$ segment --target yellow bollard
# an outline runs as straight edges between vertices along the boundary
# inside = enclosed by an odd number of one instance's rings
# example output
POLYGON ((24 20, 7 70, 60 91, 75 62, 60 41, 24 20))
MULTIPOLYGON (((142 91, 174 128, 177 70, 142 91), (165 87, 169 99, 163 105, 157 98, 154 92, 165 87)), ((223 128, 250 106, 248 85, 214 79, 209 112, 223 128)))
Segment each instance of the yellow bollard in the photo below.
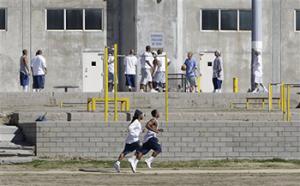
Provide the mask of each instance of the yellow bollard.
POLYGON ((104 70, 105 74, 104 83, 105 87, 104 91, 105 89, 104 96, 104 121, 107 122, 108 122, 108 49, 109 48, 105 47, 104 58, 104 70))
POLYGON ((200 75, 197 79, 197 85, 198 91, 197 89, 198 93, 201 93, 201 77, 200 75))
POLYGON ((118 46, 116 43, 114 46, 114 121, 118 121, 118 99, 117 101, 118 95, 118 46))
POLYGON ((285 112, 285 86, 283 82, 282 81, 281 88, 281 97, 280 95, 281 99, 281 108, 282 112, 285 112))
POLYGON ((287 117, 287 121, 290 122, 291 120, 291 87, 289 84, 287 87, 287 115, 286 113, 287 117))
POLYGON ((168 62, 167 54, 165 54, 165 70, 166 68, 165 75, 165 80, 166 78, 165 85, 165 114, 166 126, 168 126, 169 116, 169 94, 168 96, 169 92, 169 89, 168 74, 169 73, 168 62))
POLYGON ((273 109, 273 89, 272 84, 269 84, 269 94, 268 98, 269 102, 269 111, 270 113, 273 109))
POLYGON ((238 93, 239 91, 239 84, 238 86, 239 82, 238 84, 238 78, 234 77, 236 78, 233 78, 233 91, 234 93, 238 93))

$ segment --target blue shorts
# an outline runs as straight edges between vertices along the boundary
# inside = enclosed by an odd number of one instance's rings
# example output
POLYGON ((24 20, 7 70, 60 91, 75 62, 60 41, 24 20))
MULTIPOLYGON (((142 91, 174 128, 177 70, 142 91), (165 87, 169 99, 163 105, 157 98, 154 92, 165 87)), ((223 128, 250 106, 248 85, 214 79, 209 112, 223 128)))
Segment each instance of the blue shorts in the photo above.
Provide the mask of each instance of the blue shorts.
POLYGON ((215 91, 216 90, 221 89, 222 85, 222 80, 220 80, 217 78, 213 78, 213 83, 215 91))
POLYGON ((28 86, 29 84, 29 76, 26 74, 22 72, 20 72, 20 85, 23 86, 28 86))
POLYGON ((126 144, 124 149, 122 153, 126 156, 128 154, 134 152, 134 151, 139 152, 141 148, 139 141, 131 144, 126 144))
POLYGON ((33 89, 44 89, 45 79, 45 75, 36 75, 38 76, 33 76, 33 89))
POLYGON ((135 77, 137 76, 133 75, 125 75, 126 79, 126 86, 129 86, 135 88, 135 77))
POLYGON ((157 138, 154 137, 150 138, 147 142, 146 141, 143 145, 140 151, 138 151, 144 155, 146 154, 151 150, 152 150, 158 153, 161 153, 162 151, 161 146, 158 142, 160 141, 157 138))
POLYGON ((189 85, 194 87, 195 85, 196 87, 196 78, 193 76, 189 77, 188 75, 186 78, 187 82, 189 85))

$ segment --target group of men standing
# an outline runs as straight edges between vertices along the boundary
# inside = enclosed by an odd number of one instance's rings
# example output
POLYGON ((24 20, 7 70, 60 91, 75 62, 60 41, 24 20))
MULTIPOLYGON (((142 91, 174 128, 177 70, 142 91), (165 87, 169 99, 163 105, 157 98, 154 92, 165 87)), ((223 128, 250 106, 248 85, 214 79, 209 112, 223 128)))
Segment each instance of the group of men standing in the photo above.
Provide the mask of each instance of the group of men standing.
POLYGON ((30 62, 29 61, 28 56, 28 52, 25 48, 22 52, 22 55, 20 59, 20 84, 23 88, 24 93, 29 91, 30 77, 31 73, 32 75, 33 82, 32 87, 34 92, 40 92, 43 88, 44 90, 45 80, 45 76, 47 73, 47 69, 46 60, 43 56, 42 54, 42 50, 38 50, 36 53, 36 56, 32 58, 30 62))
MULTIPOLYGON (((165 90, 165 76, 166 68, 165 64, 166 60, 166 55, 163 51, 163 49, 159 49, 156 51, 152 50, 150 46, 146 46, 146 50, 140 57, 141 76, 140 87, 140 92, 157 92, 165 90)), ((136 81, 137 69, 139 61, 132 48, 127 55, 124 60, 124 69, 126 81, 126 87, 130 92, 136 89, 136 81)), ((109 81, 109 90, 113 90, 114 74, 114 57, 110 51, 108 62, 109 68, 108 66, 109 73, 108 77, 109 81)), ((171 60, 167 59, 168 65, 170 65, 170 61, 171 60)))
MULTIPOLYGON (((185 72, 186 74, 186 80, 188 84, 189 90, 187 91, 192 92, 197 92, 197 85, 196 80, 197 76, 201 75, 197 66, 197 62, 196 61, 193 57, 193 53, 188 51, 187 58, 181 68, 181 70, 185 72)), ((223 61, 221 57, 221 52, 219 51, 215 51, 215 58, 213 62, 213 70, 212 81, 214 88, 214 93, 221 93, 222 84, 224 79, 224 74, 223 61)), ((203 54, 199 55, 202 56, 202 55, 203 54)))

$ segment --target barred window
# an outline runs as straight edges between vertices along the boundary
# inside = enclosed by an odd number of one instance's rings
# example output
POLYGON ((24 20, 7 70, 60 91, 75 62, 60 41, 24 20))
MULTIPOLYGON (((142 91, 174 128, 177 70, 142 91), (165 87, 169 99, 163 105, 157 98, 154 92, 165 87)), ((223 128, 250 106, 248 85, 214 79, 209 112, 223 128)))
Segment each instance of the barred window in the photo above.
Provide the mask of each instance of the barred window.
POLYGON ((81 9, 67 9, 66 12, 66 29, 69 30, 83 30, 83 10, 81 9))
POLYGON ((85 12, 85 29, 88 30, 102 30, 102 10, 100 9, 86 9, 85 12))
POLYGON ((219 11, 217 10, 203 10, 202 13, 202 30, 219 30, 219 11))
POLYGON ((50 30, 64 30, 64 10, 62 9, 58 9, 54 10, 54 9, 52 10, 47 10, 47 29, 50 30))
POLYGON ((250 10, 240 10, 239 13, 239 24, 240 28, 238 29, 243 30, 251 30, 252 26, 252 11, 250 10))
POLYGON ((221 13, 221 30, 237 30, 237 10, 222 10, 221 13))
POLYGON ((6 30, 6 13, 5 9, 1 8, 0 11, 0 30, 6 30))
POLYGON ((296 10, 295 13, 295 20, 296 18, 295 22, 296 26, 295 24, 296 29, 295 27, 296 31, 300 31, 300 10, 296 10))

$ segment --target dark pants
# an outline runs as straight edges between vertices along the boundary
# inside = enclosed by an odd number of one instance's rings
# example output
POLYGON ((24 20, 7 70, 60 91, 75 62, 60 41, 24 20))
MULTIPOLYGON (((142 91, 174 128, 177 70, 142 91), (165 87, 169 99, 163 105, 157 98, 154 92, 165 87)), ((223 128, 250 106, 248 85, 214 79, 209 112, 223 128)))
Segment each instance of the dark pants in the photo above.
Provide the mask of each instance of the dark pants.
POLYGON ((213 78, 213 81, 214 89, 217 90, 221 89, 222 85, 222 80, 220 80, 217 78, 213 78))

